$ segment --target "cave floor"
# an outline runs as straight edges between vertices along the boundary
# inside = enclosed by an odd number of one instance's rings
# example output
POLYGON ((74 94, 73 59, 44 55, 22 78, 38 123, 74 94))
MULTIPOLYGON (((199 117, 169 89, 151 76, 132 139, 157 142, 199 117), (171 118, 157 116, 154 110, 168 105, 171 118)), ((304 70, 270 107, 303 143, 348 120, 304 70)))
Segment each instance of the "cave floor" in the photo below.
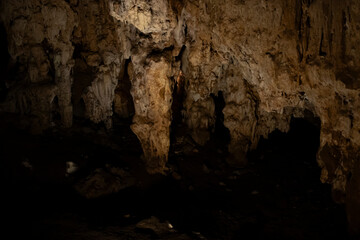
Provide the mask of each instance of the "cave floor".
POLYGON ((117 122, 113 131, 109 132, 79 125, 69 130, 60 130, 55 128, 40 135, 34 135, 12 127, 1 127, 1 147, 0 151, 2 178, 3 219, 10 234, 7 239, 106 239, 282 239, 348 239, 346 228, 346 218, 343 206, 334 203, 331 199, 330 186, 320 183, 319 178, 320 171, 316 164, 315 157, 300 147, 298 152, 288 145, 298 143, 286 134, 277 133, 267 141, 263 140, 257 149, 249 154, 247 167, 240 168, 230 167, 226 161, 226 151, 213 141, 204 147, 199 147, 184 133, 174 137, 170 154, 168 175, 148 175, 140 161, 141 149, 135 137, 130 131, 128 123, 117 122), (91 199, 86 199, 73 187, 96 169, 106 169, 110 166, 126 171, 134 183, 114 193, 91 199), (78 171, 65 177, 65 161, 72 161, 80 167, 78 171))

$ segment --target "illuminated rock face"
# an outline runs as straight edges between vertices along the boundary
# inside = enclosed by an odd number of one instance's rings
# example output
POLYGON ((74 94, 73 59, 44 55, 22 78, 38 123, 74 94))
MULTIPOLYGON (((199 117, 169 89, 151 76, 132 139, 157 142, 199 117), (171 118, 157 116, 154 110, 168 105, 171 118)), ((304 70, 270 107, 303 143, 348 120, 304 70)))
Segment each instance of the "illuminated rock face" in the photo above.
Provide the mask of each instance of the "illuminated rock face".
POLYGON ((180 73, 185 80, 184 121, 192 133, 193 139, 200 144, 206 143, 215 124, 215 106, 211 95, 217 95, 221 91, 224 98, 224 125, 230 130, 229 163, 242 164, 246 162, 245 155, 248 150, 255 147, 260 137, 266 136, 276 128, 287 132, 291 116, 304 117, 304 113, 309 111, 321 120, 321 141, 317 159, 322 170, 321 181, 332 184, 335 200, 346 204, 352 226, 360 226, 360 163, 359 159, 360 131, 360 31, 360 3, 354 0, 291 1, 279 0, 271 1, 253 0, 193 1, 167 0, 93 1, 59 1, 2 1, 1 19, 6 29, 11 62, 18 65, 17 82, 6 81, 9 92, 6 100, 1 106, 2 111, 19 112, 35 116, 40 128, 50 126, 55 110, 60 116, 62 125, 70 127, 80 100, 84 105, 84 116, 96 123, 102 122, 111 129, 113 109, 120 115, 129 115, 126 108, 121 108, 122 95, 116 94, 116 89, 127 74, 132 86, 131 91, 135 110, 132 129, 141 142, 149 172, 164 172, 170 143, 169 137, 171 118, 172 91, 180 73))

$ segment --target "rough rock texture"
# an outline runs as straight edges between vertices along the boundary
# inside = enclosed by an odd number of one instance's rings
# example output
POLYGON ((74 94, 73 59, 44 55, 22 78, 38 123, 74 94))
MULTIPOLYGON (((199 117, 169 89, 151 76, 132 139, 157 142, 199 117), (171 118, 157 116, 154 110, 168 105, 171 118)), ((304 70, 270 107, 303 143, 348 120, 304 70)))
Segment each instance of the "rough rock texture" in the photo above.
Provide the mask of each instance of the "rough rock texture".
POLYGON ((85 107, 84 116, 96 123, 104 122, 106 128, 111 128, 112 124, 111 116, 113 115, 112 105, 115 95, 115 90, 119 81, 119 75, 121 71, 121 66, 124 62, 121 51, 122 45, 116 35, 116 27, 109 13, 107 5, 105 1, 101 2, 91 1, 79 1, 72 5, 79 19, 79 26, 74 33, 74 43, 78 52, 75 61, 84 61, 88 69, 93 73, 92 78, 86 80, 81 76, 74 80, 74 87, 80 85, 77 92, 73 95, 74 98, 78 96, 78 101, 83 100, 85 107))
POLYGON ((205 144, 209 138, 216 122, 215 105, 212 95, 217 95, 221 91, 224 98, 224 125, 230 130, 229 163, 244 165, 246 152, 257 145, 259 138, 277 129, 287 132, 291 116, 307 118, 312 115, 321 119, 321 143, 318 153, 318 162, 322 170, 321 181, 332 184, 335 201, 346 203, 349 221, 353 231, 359 231, 360 221, 360 167, 359 156, 360 134, 360 59, 359 55, 360 37, 360 3, 354 0, 307 1, 225 0, 182 1, 178 0, 82 1, 42 1, 38 0, 26 1, 2 1, 1 19, 6 29, 11 63, 17 67, 16 76, 5 81, 9 92, 5 101, 1 106, 1 110, 33 115, 41 127, 49 126, 59 118, 63 126, 71 126, 73 115, 85 117, 96 123, 103 122, 109 129, 115 101, 115 113, 129 117, 129 107, 122 107, 123 102, 133 101, 135 111, 132 128, 142 145, 149 172, 164 172, 170 143, 172 92, 177 79, 184 79, 186 96, 183 103, 184 121, 192 133, 193 139, 200 144, 205 144), (131 98, 118 89, 126 78, 131 82, 131 98))
POLYGON ((71 42, 73 31, 77 24, 76 20, 76 16, 67 3, 63 1, 57 1, 51 4, 44 4, 47 2, 33 1, 3 1, 2 8, 7 10, 2 12, 1 17, 7 31, 9 44, 8 49, 12 62, 18 64, 17 74, 20 81, 16 83, 12 82, 7 82, 8 87, 13 88, 8 97, 7 104, 3 105, 4 110, 25 113, 29 113, 36 116, 39 125, 48 125, 53 121, 53 117, 51 113, 55 111, 61 115, 62 124, 67 127, 71 126, 72 122, 72 112, 71 95, 72 77, 71 72, 74 62, 72 57, 74 48, 71 42))
POLYGON ((78 193, 87 198, 95 198, 113 193, 119 192, 121 190, 134 185, 135 180, 130 174, 122 169, 110 166, 106 166, 105 169, 98 168, 86 178, 81 180, 75 184, 75 188, 78 193))

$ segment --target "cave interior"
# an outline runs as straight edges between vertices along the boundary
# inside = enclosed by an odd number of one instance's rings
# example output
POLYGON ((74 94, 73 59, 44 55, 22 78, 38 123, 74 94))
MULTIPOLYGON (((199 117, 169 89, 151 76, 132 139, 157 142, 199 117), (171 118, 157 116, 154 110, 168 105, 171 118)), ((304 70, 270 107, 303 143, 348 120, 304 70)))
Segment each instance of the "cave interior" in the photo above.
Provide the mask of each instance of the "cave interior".
POLYGON ((340 1, 275 1, 243 1, 227 0, 224 6, 220 1, 140 0, 132 7, 132 1, 57 0, 51 4, 47 1, 31 0, 26 4, 16 0, 0 2, 0 147, 3 211, 2 217, 7 234, 13 239, 165 239, 181 240, 202 239, 360 239, 360 114, 360 60, 359 56, 360 36, 355 29, 360 29, 360 4, 350 0, 338 11, 340 1), (279 21, 273 33, 266 21, 279 21), (264 17, 255 18, 257 11, 263 11, 264 17), (319 12, 327 19, 318 18, 319 12), (249 17, 246 21, 239 14, 249 17))

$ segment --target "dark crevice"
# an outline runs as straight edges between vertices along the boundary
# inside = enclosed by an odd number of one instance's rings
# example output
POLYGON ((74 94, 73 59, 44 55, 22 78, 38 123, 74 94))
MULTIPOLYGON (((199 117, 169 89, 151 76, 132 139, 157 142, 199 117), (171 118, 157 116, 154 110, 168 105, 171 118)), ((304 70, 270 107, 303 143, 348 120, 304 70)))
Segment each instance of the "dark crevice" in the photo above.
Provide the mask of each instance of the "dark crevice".
POLYGON ((329 54, 332 55, 332 46, 334 35, 335 34, 329 31, 330 32, 329 35, 329 54))
MULTIPOLYGON (((272 169, 276 175, 288 178, 296 178, 304 180, 304 184, 312 185, 310 181, 315 182, 320 184, 320 169, 316 160, 316 156, 320 143, 320 136, 321 122, 319 118, 313 115, 311 111, 305 109, 303 118, 296 118, 292 117, 290 123, 290 128, 289 132, 285 133, 275 130, 274 132, 270 133, 267 139, 261 138, 258 145, 257 149, 249 154, 253 159, 257 159, 257 161, 266 161, 266 168, 272 169), (264 155, 261 157, 255 157, 251 154, 259 154, 264 155), (295 171, 296 175, 288 173, 295 171), (306 165, 310 166, 309 170, 305 167, 306 165)), ((331 196, 329 191, 329 197, 331 196)))
POLYGON ((254 90, 254 86, 253 86, 245 79, 243 79, 244 85, 245 89, 246 87, 246 91, 248 94, 248 96, 252 101, 255 105, 255 116, 257 122, 258 120, 258 111, 260 102, 259 98, 260 99, 256 90, 254 90))
POLYGON ((132 96, 130 90, 131 92, 131 84, 130 77, 128 71, 129 64, 131 63, 131 59, 126 59, 124 63, 120 72, 118 85, 117 86, 115 90, 115 98, 113 106, 114 110, 114 114, 123 119, 130 118, 135 114, 135 108, 132 96))
POLYGON ((349 67, 348 67, 337 72, 336 75, 337 80, 339 80, 344 83, 346 88, 349 89, 359 89, 360 87, 360 71, 356 69, 349 67))
POLYGON ((74 44, 75 47, 73 53, 73 59, 81 59, 82 57, 81 53, 84 51, 83 46, 79 44, 74 44))
POLYGON ((308 16, 306 20, 306 50, 307 52, 310 42, 310 30, 311 26, 310 21, 310 17, 308 16))
POLYGON ((347 19, 346 14, 343 10, 342 15, 342 24, 341 41, 341 55, 343 59, 344 60, 345 60, 346 54, 346 39, 347 23, 347 19))
POLYGON ((302 36, 302 22, 303 14, 302 5, 301 1, 296 1, 295 6, 296 10, 295 25, 295 26, 298 30, 298 40, 301 40, 302 36))
POLYGON ((74 116, 82 118, 86 118, 86 106, 83 98, 81 98, 77 103, 73 110, 74 112, 74 116))
POLYGON ((90 86, 92 82, 95 78, 95 74, 90 66, 88 66, 81 56, 82 48, 80 45, 76 45, 74 50, 73 57, 75 60, 75 65, 72 70, 73 74, 72 94, 73 114, 75 118, 84 119, 86 118, 85 113, 85 104, 82 96, 88 86, 90 86))
POLYGON ((138 35, 141 39, 152 39, 152 38, 151 34, 147 34, 143 32, 141 32, 141 31, 136 29, 136 31, 138 35))
POLYGON ((48 75, 49 75, 52 81, 55 81, 56 76, 54 62, 54 52, 51 46, 46 38, 42 41, 42 43, 41 44, 45 53, 46 54, 50 64, 49 69, 48 75))
MULTIPOLYGON (((180 52, 179 52, 178 56, 175 57, 175 61, 181 61, 183 55, 186 48, 186 47, 184 44, 181 48, 180 52)), ((181 67, 180 68, 181 70, 181 67)))
POLYGON ((215 116, 216 118, 214 132, 213 137, 215 141, 220 149, 225 150, 227 149, 227 146, 230 140, 230 134, 229 129, 224 126, 224 117, 223 110, 225 106, 225 102, 222 91, 218 91, 217 95, 213 94, 211 94, 212 99, 213 98, 215 106, 215 116))
POLYGON ((303 14, 302 1, 296 1, 295 6, 296 11, 295 22, 295 28, 297 29, 298 33, 298 42, 296 47, 297 49, 299 62, 302 62, 303 58, 303 45, 302 41, 303 35, 302 30, 303 32, 303 14))
POLYGON ((171 59, 172 52, 174 48, 174 46, 172 45, 163 49, 154 49, 149 53, 147 57, 148 59, 152 59, 156 61, 158 61, 162 58, 160 57, 165 57, 167 59, 171 59))
POLYGON ((174 143, 176 142, 176 138, 183 134, 187 131, 185 126, 183 124, 183 113, 182 115, 183 107, 183 103, 186 95, 185 88, 185 76, 183 72, 183 57, 187 46, 183 45, 180 50, 179 54, 175 58, 175 62, 180 62, 179 71, 176 76, 172 78, 173 85, 172 94, 171 113, 170 140, 171 147, 170 148, 170 155, 174 150, 174 143))
POLYGON ((55 96, 52 102, 51 107, 51 122, 52 122, 57 125, 59 126, 61 122, 61 118, 60 109, 59 105, 58 98, 59 97, 55 96))
POLYGON ((303 52, 301 48, 301 46, 299 43, 297 46, 298 58, 299 62, 302 62, 303 58, 303 52))
MULTIPOLYGON (((299 211, 296 217, 297 221, 306 221, 310 226, 320 222, 325 226, 333 231, 331 234, 320 231, 321 239, 326 239, 335 235, 341 235, 341 232, 346 232, 346 220, 345 209, 340 205, 333 202, 331 191, 331 186, 320 183, 320 176, 321 170, 316 160, 317 151, 320 145, 320 133, 321 123, 319 118, 315 116, 309 111, 305 111, 303 118, 292 118, 290 124, 290 129, 288 133, 284 133, 276 130, 269 135, 267 139, 262 138, 259 142, 257 149, 249 153, 249 162, 261 168, 261 175, 268 176, 268 183, 269 187, 274 186, 274 190, 268 189, 273 192, 273 202, 280 205, 284 204, 288 207, 293 206, 294 211, 299 211), (331 227, 332 225, 337 226, 337 229, 331 227), (312 210, 306 208, 311 205, 312 210), (280 188, 284 188, 284 190, 279 191, 280 188)), ((289 217, 292 211, 287 211, 289 217)), ((282 211, 280 206, 278 212, 282 211)), ((345 240, 348 237, 343 236, 345 240)))
POLYGON ((181 0, 170 0, 169 3, 172 9, 177 17, 180 16, 182 10, 184 6, 184 2, 181 0))
POLYGON ((7 93, 7 89, 5 81, 6 81, 8 73, 9 73, 9 67, 10 57, 7 46, 8 46, 7 37, 6 31, 4 26, 0 22, 0 75, 1 73, 0 82, 0 102, 5 100, 7 93))
POLYGON ((324 50, 323 52, 323 48, 324 34, 322 30, 320 43, 319 52, 319 56, 324 56, 324 58, 327 54, 324 50))
POLYGON ((311 7, 310 6, 313 2, 315 0, 305 0, 307 1, 302 1, 306 3, 307 7, 311 7))
POLYGON ((184 82, 185 84, 185 78, 181 70, 180 70, 178 75, 175 81, 174 82, 174 87, 172 95, 172 103, 171 107, 172 113, 172 120, 170 130, 171 128, 171 135, 170 140, 173 141, 176 134, 178 128, 182 123, 182 117, 183 103, 185 95, 184 82))

